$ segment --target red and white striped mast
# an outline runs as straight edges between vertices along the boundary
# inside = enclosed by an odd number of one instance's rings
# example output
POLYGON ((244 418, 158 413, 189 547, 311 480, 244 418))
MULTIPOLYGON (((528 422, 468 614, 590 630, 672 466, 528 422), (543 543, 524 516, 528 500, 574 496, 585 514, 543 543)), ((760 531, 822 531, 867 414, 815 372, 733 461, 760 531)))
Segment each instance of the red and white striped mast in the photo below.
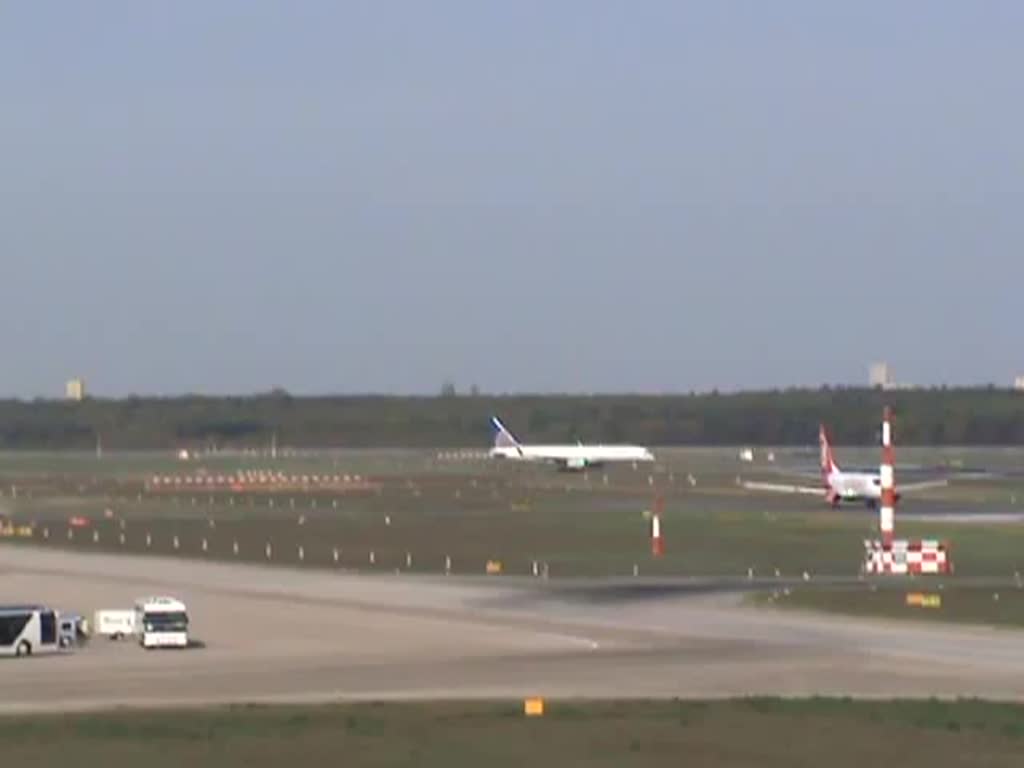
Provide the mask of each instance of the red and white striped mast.
POLYGON ((882 434, 882 458, 880 468, 880 516, 879 525, 881 533, 883 547, 890 548, 892 544, 894 535, 894 518, 896 502, 894 480, 894 451, 892 439, 892 412, 890 407, 886 406, 883 413, 882 434))
POLYGON ((662 497, 658 496, 655 501, 651 519, 651 548, 653 557, 661 557, 664 553, 664 547, 661 530, 661 515, 664 505, 664 501, 662 497))

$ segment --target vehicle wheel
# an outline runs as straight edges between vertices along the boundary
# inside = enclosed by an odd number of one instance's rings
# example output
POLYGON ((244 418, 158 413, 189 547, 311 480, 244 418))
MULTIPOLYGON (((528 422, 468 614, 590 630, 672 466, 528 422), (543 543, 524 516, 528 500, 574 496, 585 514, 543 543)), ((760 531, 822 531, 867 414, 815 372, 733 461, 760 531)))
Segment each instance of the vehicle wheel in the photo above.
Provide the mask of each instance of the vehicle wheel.
POLYGON ((16 656, 21 657, 26 656, 30 656, 32 652, 31 644, 27 641, 23 641, 16 647, 16 656))

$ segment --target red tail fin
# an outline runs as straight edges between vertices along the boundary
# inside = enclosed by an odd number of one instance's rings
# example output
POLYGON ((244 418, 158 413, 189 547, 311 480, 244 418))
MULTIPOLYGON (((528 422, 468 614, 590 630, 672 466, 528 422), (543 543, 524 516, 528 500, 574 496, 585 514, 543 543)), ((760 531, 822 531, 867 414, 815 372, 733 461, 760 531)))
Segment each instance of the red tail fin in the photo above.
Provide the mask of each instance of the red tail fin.
POLYGON ((828 485, 828 477, 831 473, 839 470, 838 466, 835 462, 825 425, 821 424, 819 430, 820 458, 820 463, 823 481, 828 485))

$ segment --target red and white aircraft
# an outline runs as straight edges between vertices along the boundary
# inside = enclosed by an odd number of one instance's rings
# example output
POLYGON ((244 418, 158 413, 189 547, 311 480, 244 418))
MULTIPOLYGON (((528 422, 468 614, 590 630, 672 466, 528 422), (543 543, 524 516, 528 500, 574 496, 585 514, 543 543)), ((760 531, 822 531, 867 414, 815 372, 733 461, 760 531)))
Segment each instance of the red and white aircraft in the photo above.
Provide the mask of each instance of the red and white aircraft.
MULTIPOLYGON (((742 482, 741 486, 749 490, 755 490, 818 495, 822 495, 827 503, 836 508, 844 502, 863 502, 870 508, 876 508, 881 496, 881 484, 879 472, 845 471, 840 468, 835 459, 824 424, 819 427, 820 464, 822 486, 812 486, 790 485, 752 481, 742 482)), ((941 479, 901 484, 897 497, 902 493, 948 485, 948 480, 941 479)))

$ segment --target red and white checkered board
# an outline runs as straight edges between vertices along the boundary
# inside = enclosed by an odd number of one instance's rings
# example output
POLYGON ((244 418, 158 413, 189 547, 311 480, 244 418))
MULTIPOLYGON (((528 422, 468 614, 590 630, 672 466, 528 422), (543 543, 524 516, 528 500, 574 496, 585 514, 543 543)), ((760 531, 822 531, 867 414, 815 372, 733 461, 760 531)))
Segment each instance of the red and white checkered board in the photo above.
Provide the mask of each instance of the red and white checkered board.
POLYGON ((865 557, 863 569, 867 574, 944 574, 952 571, 952 563, 946 543, 933 540, 894 540, 888 547, 879 541, 865 541, 865 557))

